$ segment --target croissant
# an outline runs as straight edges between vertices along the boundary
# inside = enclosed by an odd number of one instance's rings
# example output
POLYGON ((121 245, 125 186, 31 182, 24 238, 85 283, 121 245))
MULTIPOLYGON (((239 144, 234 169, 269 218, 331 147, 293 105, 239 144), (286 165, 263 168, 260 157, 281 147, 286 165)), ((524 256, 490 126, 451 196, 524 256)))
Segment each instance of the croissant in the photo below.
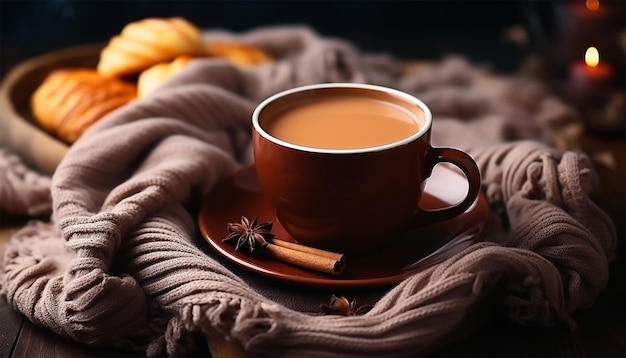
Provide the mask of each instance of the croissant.
POLYGON ((171 18, 148 18, 127 24, 122 30, 120 34, 112 37, 109 42, 101 52, 97 68, 98 73, 106 77, 119 77, 136 74, 158 63, 170 61, 179 55, 202 56, 206 54, 205 45, 200 30, 194 25, 182 18, 175 17, 171 18))
POLYGON ((158 87, 167 79, 187 66, 192 57, 184 55, 178 57, 171 62, 159 63, 141 72, 137 81, 137 89, 138 97, 142 98, 153 92, 158 87))
POLYGON ((72 143, 89 127, 106 114, 136 98, 137 89, 135 83, 128 83, 116 78, 106 78, 102 76, 93 69, 59 69, 50 73, 37 88, 30 98, 33 117, 42 127, 68 143, 72 143))
POLYGON ((259 48, 248 44, 231 42, 211 42, 206 44, 206 51, 208 56, 225 58, 240 66, 245 67, 261 64, 273 61, 273 59, 271 55, 259 48))

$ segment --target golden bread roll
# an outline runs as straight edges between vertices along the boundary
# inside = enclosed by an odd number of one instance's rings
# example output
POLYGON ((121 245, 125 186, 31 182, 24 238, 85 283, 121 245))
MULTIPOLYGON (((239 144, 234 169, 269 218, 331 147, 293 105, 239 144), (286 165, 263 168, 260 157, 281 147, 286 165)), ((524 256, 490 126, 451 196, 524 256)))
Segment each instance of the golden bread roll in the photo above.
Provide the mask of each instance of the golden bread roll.
POLYGON ((156 89, 164 81, 187 66, 192 57, 184 55, 176 57, 172 62, 159 63, 141 72, 137 81, 137 93, 140 98, 145 97, 156 89))
POLYGON ((240 66, 245 67, 261 64, 273 61, 273 57, 258 47, 242 43, 226 42, 211 42, 206 44, 206 51, 208 56, 219 57, 225 58, 235 63, 240 66))
POLYGON ((48 75, 31 96, 31 108, 34 118, 42 127, 68 143, 72 143, 90 126, 106 114, 136 98, 137 89, 135 83, 128 83, 119 79, 103 77, 93 69, 60 69, 52 72, 48 75))
POLYGON ((127 24, 122 30, 120 34, 113 37, 102 51, 96 70, 104 77, 118 77, 136 74, 158 63, 170 61, 180 55, 199 56, 206 56, 204 43, 200 29, 183 18, 176 17, 172 18, 149 18, 127 24))

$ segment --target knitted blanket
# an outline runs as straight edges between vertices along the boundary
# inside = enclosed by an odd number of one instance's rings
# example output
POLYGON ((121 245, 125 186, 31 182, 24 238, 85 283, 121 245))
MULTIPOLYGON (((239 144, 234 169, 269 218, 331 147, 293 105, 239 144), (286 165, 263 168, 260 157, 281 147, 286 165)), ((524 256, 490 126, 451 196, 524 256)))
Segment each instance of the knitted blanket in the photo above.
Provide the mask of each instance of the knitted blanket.
POLYGON ((615 251, 616 235, 611 219, 587 197, 598 183, 588 158, 580 152, 554 150, 550 141, 555 130, 577 119, 573 112, 539 84, 525 78, 490 76, 458 56, 408 73, 389 55, 362 53, 346 41, 322 37, 306 27, 272 27, 241 34, 207 31, 206 38, 229 38, 259 46, 276 56, 272 64, 243 69, 225 61, 210 58, 196 60, 152 94, 114 111, 91 128, 70 149, 50 179, 27 168, 12 153, 0 148, 0 211, 49 218, 33 220, 15 234, 5 249, 0 276, 1 291, 11 305, 33 322, 76 341, 96 345, 113 345, 142 350, 150 355, 180 355, 193 353, 212 330, 240 343, 251 355, 295 356, 299 355, 350 356, 410 355, 427 352, 447 337, 473 307, 492 289, 501 290, 500 300, 508 309, 510 319, 521 324, 549 325, 564 322, 574 328, 570 314, 591 302, 607 283, 608 265, 615 251), (422 99, 434 111, 433 145, 465 149, 476 159, 482 174, 483 190, 498 224, 484 239, 447 260, 422 271, 385 290, 367 313, 356 316, 322 315, 289 307, 261 292, 200 248, 193 206, 217 183, 251 161, 250 118, 256 103, 275 92, 299 85, 336 81, 373 83, 402 89, 422 99))

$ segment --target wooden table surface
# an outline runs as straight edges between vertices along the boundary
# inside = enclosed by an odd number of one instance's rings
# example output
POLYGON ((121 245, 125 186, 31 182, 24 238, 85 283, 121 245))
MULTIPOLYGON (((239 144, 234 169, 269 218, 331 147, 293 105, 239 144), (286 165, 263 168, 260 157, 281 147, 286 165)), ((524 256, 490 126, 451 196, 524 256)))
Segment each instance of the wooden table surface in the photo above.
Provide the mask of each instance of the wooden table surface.
MULTIPOLYGON (((619 241, 616 260, 611 263, 611 273, 609 285, 597 298, 593 306, 575 313, 574 318, 578 326, 576 331, 570 331, 563 325, 552 327, 521 327, 509 322, 504 318, 490 320, 478 331, 468 336, 447 344, 431 356, 436 357, 462 356, 521 357, 626 357, 626 315, 625 276, 626 268, 624 254, 626 207, 626 147, 624 137, 614 138, 585 134, 578 140, 578 146, 593 158, 612 158, 614 162, 598 159, 597 169, 602 184, 593 195, 594 200, 612 217, 618 229, 619 241)), ((33 325, 10 307, 3 296, 0 300, 0 358, 17 357, 104 357, 137 356, 137 353, 83 346, 59 337, 49 331, 33 325)), ((5 217, 0 216, 0 254, 13 231, 24 223, 23 219, 5 217)), ((220 341, 205 351, 207 356, 223 357, 242 356, 238 348, 220 341)))

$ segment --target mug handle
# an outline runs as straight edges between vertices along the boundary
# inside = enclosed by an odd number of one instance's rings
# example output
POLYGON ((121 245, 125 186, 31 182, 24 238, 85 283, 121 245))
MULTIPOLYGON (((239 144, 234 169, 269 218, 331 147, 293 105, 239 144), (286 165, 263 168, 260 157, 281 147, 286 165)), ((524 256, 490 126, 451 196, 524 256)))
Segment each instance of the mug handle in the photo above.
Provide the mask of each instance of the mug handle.
POLYGON ((469 185, 467 193, 464 199, 457 204, 449 207, 431 210, 426 210, 419 208, 415 218, 421 223, 432 223, 447 220, 455 217, 465 212, 475 201, 479 194, 481 186, 481 178, 479 169, 473 158, 468 154, 460 150, 449 148, 443 148, 431 147, 427 160, 428 177, 436 164, 444 162, 451 163, 460 169, 466 177, 469 185))

